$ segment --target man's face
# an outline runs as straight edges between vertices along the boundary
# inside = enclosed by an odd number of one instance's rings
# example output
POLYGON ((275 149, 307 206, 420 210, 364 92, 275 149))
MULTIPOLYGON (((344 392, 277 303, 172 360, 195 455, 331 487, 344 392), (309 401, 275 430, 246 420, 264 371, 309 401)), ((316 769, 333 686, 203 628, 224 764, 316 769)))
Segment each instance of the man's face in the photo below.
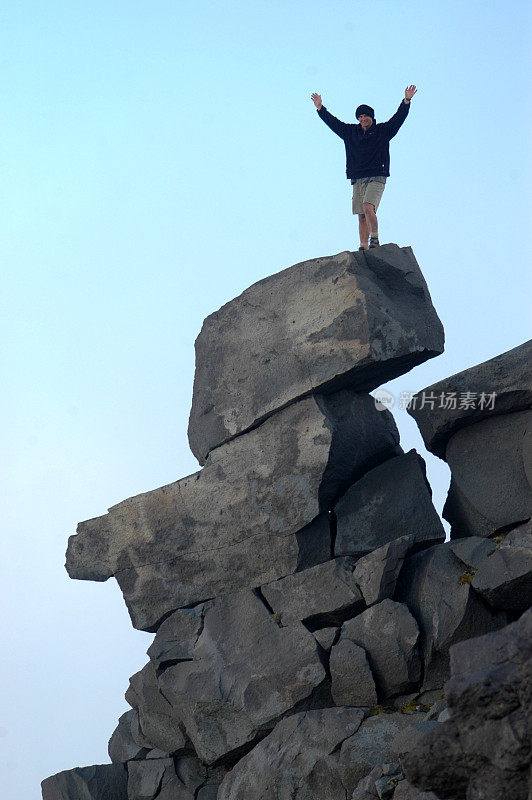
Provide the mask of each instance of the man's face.
POLYGON ((368 130, 371 126, 373 121, 372 117, 363 114, 358 117, 358 120, 363 130, 368 130))

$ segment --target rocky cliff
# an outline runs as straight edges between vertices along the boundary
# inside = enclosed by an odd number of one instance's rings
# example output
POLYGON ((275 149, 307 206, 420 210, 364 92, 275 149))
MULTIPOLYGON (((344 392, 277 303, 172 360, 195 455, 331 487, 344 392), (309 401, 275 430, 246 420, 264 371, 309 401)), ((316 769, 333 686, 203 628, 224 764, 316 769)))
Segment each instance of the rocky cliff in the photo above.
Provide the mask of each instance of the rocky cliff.
POLYGON ((43 780, 43 800, 335 800, 451 798, 496 798, 501 787, 511 787, 511 798, 525 798, 530 752, 530 625, 531 574, 530 343, 426 389, 412 399, 411 408, 428 449, 448 461, 453 477, 444 513, 452 527, 449 542, 433 504, 423 459, 415 450, 404 454, 392 415, 375 402, 369 391, 443 351, 443 331, 412 249, 388 245, 373 250, 310 260, 260 281, 206 319, 196 343, 196 371, 189 427, 189 445, 203 467, 195 474, 117 504, 104 516, 82 522, 69 540, 66 566, 71 577, 100 581, 116 577, 135 627, 155 633, 144 668, 131 678, 125 697, 132 708, 121 717, 108 745, 111 764, 72 769, 43 780), (431 399, 452 395, 441 408, 431 399))

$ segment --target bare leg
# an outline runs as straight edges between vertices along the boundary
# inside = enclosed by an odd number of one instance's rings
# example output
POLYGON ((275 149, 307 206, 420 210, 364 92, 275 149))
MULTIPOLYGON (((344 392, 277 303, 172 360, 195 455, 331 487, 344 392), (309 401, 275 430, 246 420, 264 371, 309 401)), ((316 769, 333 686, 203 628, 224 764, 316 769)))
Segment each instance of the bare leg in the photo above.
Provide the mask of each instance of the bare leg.
POLYGON ((358 214, 359 224, 359 230, 360 240, 361 246, 367 249, 370 230, 367 224, 365 214, 358 214))
POLYGON ((364 203, 363 205, 366 223, 369 233, 371 237, 378 237, 378 223, 376 213, 373 205, 369 203, 364 203))

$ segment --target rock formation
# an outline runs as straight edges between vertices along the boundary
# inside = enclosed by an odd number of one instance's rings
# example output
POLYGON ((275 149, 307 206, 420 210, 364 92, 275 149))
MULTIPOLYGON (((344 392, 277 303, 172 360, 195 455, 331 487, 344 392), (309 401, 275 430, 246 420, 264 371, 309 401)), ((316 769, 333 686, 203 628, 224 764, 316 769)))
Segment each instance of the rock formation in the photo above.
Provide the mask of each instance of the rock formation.
POLYGON ((501 397, 477 414, 460 410, 431 417, 424 404, 417 417, 428 448, 447 459, 454 473, 448 503, 453 526, 449 542, 432 502, 423 459, 414 451, 403 453, 392 414, 377 407, 368 391, 443 351, 443 331, 411 249, 388 244, 368 253, 346 253, 302 263, 257 283, 206 320, 196 343, 196 373, 188 439, 203 468, 193 475, 119 503, 104 516, 83 522, 69 540, 66 566, 71 577, 100 581, 117 578, 134 626, 155 633, 146 665, 131 678, 125 697, 132 709, 121 716, 108 744, 111 764, 67 770, 43 781, 43 800, 156 800, 368 800, 375 797, 408 800, 461 797, 481 800, 486 783, 507 780, 518 799, 529 752, 524 744, 530 692, 525 631, 532 590, 530 570, 531 538, 525 462, 530 398, 522 348, 450 380, 453 390, 487 392, 486 375, 501 389, 501 397), (491 733, 505 742, 504 754, 491 758, 484 744, 491 733), (448 756, 454 762, 448 782, 436 773, 448 756), (440 743, 445 743, 433 763, 424 763, 440 743), (479 659, 470 648, 482 641, 479 659), (495 717, 500 690, 502 717, 495 717), (463 741, 463 726, 475 734, 463 741))

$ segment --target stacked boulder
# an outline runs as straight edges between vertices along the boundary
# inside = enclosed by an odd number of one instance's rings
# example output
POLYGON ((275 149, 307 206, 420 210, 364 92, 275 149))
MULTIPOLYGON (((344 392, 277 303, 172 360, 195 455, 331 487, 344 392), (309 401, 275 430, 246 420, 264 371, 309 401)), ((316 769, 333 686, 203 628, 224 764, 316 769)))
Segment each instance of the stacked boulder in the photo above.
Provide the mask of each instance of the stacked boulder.
MULTIPOLYGON (((422 797, 425 790, 408 781, 391 745, 415 722, 422 723, 450 674, 449 647, 470 637, 496 631, 518 616, 518 609, 479 590, 468 577, 473 564, 494 557, 478 534, 444 544, 443 526, 433 506, 423 460, 414 450, 404 454, 392 415, 374 402, 369 391, 443 351, 443 331, 411 248, 388 245, 373 250, 305 261, 254 285, 206 319, 196 343, 196 372, 189 430, 190 446, 203 468, 195 474, 112 507, 106 515, 81 523, 66 552, 70 577, 102 581, 114 576, 121 587, 134 627, 155 633, 147 665, 132 677, 125 697, 130 705, 108 743, 112 764, 66 771, 43 781, 43 800, 108 797, 135 800, 325 800, 348 799, 368 790, 373 796, 422 797)), ((525 533, 517 531, 506 549, 523 548, 525 533)))

